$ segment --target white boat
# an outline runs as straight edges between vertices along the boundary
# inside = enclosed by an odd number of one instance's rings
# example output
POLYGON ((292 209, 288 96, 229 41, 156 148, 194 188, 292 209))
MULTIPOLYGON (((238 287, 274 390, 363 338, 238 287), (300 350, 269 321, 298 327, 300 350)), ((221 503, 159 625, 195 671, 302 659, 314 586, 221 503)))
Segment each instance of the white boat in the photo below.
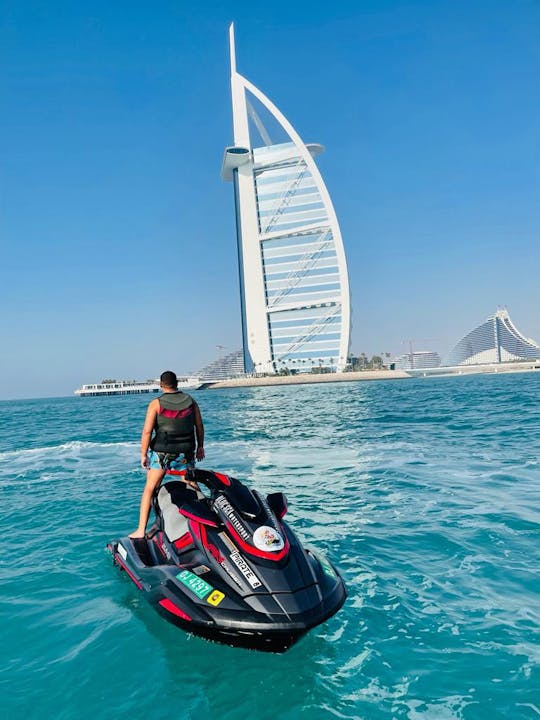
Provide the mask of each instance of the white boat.
POLYGON ((183 390, 196 390, 201 388, 205 384, 203 380, 197 376, 186 376, 182 377, 178 376, 178 389, 183 390))
MULTIPOLYGON (((83 386, 73 392, 80 397, 110 395, 141 394, 142 393, 157 393, 161 391, 159 380, 155 380, 143 382, 131 381, 118 381, 103 381, 100 383, 81 385, 83 386)), ((199 377, 187 376, 182 377, 178 377, 178 388, 181 390, 195 390, 201 388, 203 384, 199 377)))

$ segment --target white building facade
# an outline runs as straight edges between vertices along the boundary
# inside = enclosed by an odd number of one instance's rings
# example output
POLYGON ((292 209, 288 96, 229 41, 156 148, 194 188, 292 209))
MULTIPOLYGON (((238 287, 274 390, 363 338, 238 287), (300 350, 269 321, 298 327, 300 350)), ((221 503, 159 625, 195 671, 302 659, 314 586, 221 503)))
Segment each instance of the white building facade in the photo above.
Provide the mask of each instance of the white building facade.
POLYGON ((441 359, 438 353, 434 351, 415 351, 413 352, 404 354, 395 359, 395 369, 408 370, 434 368, 441 366, 441 359))
POLYGON ((445 366, 488 364, 523 361, 524 360, 540 360, 540 346, 533 340, 524 336, 513 323, 506 309, 499 309, 483 323, 472 330, 458 342, 445 361, 445 366))
POLYGON ((285 117, 264 94, 236 71, 234 28, 230 27, 231 82, 234 132, 234 146, 226 148, 221 177, 234 183, 239 264, 245 372, 276 373, 282 371, 309 371, 315 367, 341 371, 346 366, 350 337, 350 299, 346 260, 339 226, 332 203, 314 159, 323 149, 321 145, 305 144, 285 117), (266 112, 285 137, 274 143, 257 110, 256 105, 266 112))

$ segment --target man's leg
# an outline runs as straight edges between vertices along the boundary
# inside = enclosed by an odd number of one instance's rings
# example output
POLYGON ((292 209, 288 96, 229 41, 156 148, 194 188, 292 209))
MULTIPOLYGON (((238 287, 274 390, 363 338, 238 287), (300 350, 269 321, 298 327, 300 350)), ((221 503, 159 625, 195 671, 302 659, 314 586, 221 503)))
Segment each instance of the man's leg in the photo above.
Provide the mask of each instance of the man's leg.
POLYGON ((149 469, 147 472, 147 479, 141 500, 140 509, 139 524, 137 530, 128 536, 132 538, 142 538, 145 536, 146 528, 150 511, 153 493, 160 483, 164 476, 166 471, 162 469, 149 469))

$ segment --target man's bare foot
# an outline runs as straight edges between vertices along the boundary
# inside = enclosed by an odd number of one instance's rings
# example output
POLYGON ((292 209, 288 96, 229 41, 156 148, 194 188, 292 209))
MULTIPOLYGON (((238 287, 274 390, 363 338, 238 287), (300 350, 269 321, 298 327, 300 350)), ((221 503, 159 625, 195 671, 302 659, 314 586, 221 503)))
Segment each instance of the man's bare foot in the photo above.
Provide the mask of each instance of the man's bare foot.
POLYGON ((145 537, 145 531, 141 531, 137 530, 127 536, 130 538, 133 539, 140 539, 145 537))

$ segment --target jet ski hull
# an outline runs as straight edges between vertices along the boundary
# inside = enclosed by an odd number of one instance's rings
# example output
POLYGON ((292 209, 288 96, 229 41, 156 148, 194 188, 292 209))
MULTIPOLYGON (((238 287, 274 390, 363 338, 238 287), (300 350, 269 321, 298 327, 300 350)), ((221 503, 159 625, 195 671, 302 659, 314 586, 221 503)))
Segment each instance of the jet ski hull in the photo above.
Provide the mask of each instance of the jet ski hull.
MULTIPOLYGON (((344 584, 336 568, 314 551, 303 547, 289 526, 281 519, 277 519, 257 493, 256 498, 268 516, 260 516, 270 531, 274 526, 284 542, 282 550, 262 551, 236 533, 257 532, 261 520, 245 520, 249 513, 233 515, 226 505, 228 525, 206 509, 207 502, 180 504, 180 512, 186 512, 185 527, 179 525, 175 514, 167 526, 160 515, 172 512, 165 494, 160 490, 162 507, 155 505, 158 521, 150 536, 142 539, 121 538, 107 545, 116 566, 123 570, 149 603, 167 621, 188 632, 206 639, 238 647, 280 653, 291 647, 311 629, 324 622, 340 609, 347 596, 344 584), (187 528, 178 539, 173 538, 187 528)), ((173 490, 184 490, 175 487, 179 482, 167 484, 173 490)), ((179 510, 173 503, 172 510, 179 510)))

